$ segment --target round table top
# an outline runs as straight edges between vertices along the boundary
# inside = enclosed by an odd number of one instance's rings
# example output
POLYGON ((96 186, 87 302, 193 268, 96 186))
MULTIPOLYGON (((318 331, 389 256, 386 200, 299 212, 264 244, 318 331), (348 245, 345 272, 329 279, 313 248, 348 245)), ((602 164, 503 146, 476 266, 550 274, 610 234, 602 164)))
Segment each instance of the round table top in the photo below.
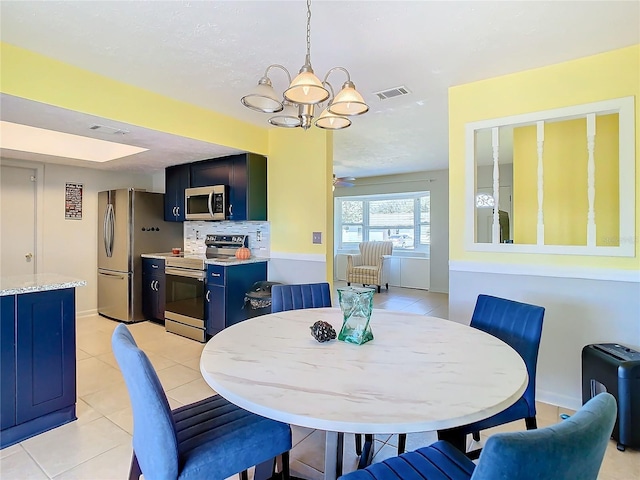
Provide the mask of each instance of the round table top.
POLYGON ((352 433, 406 433, 437 430, 462 425, 486 418, 503 410, 520 398, 527 386, 528 378, 525 364, 517 352, 500 340, 475 328, 435 317, 385 310, 373 310, 370 323, 375 339, 362 345, 355 345, 336 340, 319 344, 311 335, 309 327, 317 320, 328 321, 339 334, 342 323, 342 312, 336 308, 292 310, 256 317, 227 328, 210 339, 202 353, 200 367, 205 380, 215 391, 231 402, 254 413, 290 424, 329 431, 352 433))

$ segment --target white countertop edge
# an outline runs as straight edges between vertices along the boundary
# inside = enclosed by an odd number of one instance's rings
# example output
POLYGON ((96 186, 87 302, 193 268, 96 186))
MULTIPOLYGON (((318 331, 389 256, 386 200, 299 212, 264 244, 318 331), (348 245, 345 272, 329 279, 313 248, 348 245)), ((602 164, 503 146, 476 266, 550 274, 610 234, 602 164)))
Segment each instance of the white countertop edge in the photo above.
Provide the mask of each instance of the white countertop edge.
POLYGON ((209 259, 205 260, 205 264, 208 265, 230 266, 234 265, 256 263, 265 262, 269 261, 269 258, 263 257, 250 257, 252 258, 241 260, 240 259, 233 261, 217 261, 214 259, 209 259))
MULTIPOLYGON (((236 265, 254 263, 267 262, 271 259, 268 257, 263 257, 253 256, 248 259, 240 260, 241 259, 230 261, 217 261, 214 259, 203 259, 205 264, 205 265, 212 264, 210 265, 229 266, 236 265)), ((141 254, 141 258, 145 258, 165 260, 166 258, 175 256, 172 253, 168 252, 166 253, 151 253, 141 254)), ((189 256, 189 253, 185 253, 185 255, 189 256)), ((198 256, 195 253, 194 256, 198 256)))
POLYGON ((57 274, 44 273, 40 274, 32 274, 4 277, 0 278, 0 296, 4 296, 15 295, 38 292, 78 287, 87 285, 87 281, 57 274))

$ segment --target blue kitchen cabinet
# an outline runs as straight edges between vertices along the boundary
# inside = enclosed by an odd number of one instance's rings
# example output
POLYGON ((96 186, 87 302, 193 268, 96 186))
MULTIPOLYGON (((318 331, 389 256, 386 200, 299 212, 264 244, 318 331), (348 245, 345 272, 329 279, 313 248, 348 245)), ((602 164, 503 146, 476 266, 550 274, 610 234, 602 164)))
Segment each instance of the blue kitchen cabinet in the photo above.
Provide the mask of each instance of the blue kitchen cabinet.
POLYGON ((164 324, 164 318, 166 294, 166 286, 164 268, 165 270, 165 263, 164 259, 142 258, 142 309, 144 317, 148 320, 164 324))
POLYGON ((231 163, 227 160, 227 157, 191 163, 190 168, 191 187, 203 187, 217 185, 229 185, 229 179, 231 163))
POLYGON ((227 266, 207 264, 206 297, 206 311, 205 318, 207 335, 212 336, 225 328, 242 321, 246 319, 248 315, 245 305, 245 293, 250 290, 255 282, 267 280, 267 266, 266 262, 245 263, 227 266))
POLYGON ((231 164, 229 181, 230 189, 230 220, 239 221, 249 220, 254 221, 267 221, 267 161, 266 157, 252 153, 247 153, 228 157, 231 164))
POLYGON ((76 383, 75 291, 74 287, 64 289, 5 296, 1 297, 2 319, 2 376, 1 380, 2 402, 2 427, 0 446, 5 447, 75 419, 76 383))
POLYGON ((185 221, 185 189, 190 187, 190 168, 189 164, 183 164, 165 168, 165 185, 164 208, 164 217, 165 221, 170 221, 181 222, 185 221))
POLYGON ((0 340, 1 344, 0 369, 0 377, 1 381, 0 392, 0 429, 4 430, 15 425, 16 419, 15 408, 16 410, 16 362, 15 355, 16 349, 15 332, 15 296, 2 296, 0 299, 0 340))
POLYGON ((267 217, 267 160, 264 156, 252 153, 244 153, 235 155, 191 163, 190 168, 190 187, 198 187, 216 185, 229 185, 229 208, 227 219, 234 221, 265 221, 267 217))

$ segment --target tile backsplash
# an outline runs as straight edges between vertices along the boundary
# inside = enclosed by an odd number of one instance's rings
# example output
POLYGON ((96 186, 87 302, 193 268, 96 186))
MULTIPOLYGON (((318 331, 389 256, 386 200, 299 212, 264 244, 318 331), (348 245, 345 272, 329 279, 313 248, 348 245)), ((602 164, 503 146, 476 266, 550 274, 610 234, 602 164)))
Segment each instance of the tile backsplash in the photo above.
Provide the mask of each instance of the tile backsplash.
POLYGON ((200 221, 184 221, 184 249, 185 253, 199 254, 204 254, 206 250, 205 239, 207 234, 232 235, 249 235, 248 245, 254 257, 270 257, 270 226, 269 222, 248 221, 244 222, 238 222, 224 221, 220 222, 200 221))

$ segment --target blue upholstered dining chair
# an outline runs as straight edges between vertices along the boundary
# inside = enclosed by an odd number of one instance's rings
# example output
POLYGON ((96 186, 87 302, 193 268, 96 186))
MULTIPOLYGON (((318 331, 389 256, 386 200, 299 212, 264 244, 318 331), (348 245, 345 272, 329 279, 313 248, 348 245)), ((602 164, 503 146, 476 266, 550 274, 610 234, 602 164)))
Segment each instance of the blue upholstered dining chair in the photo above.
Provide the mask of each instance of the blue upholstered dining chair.
POLYGON ((129 330, 123 323, 116 327, 112 337, 112 348, 125 380, 132 405, 134 423, 133 442, 133 455, 129 479, 137 479, 143 473, 146 480, 203 479, 221 480, 241 472, 241 478, 247 479, 246 469, 256 465, 256 477, 270 477, 273 471, 276 457, 282 456, 282 472, 285 479, 289 479, 289 451, 292 446, 291 429, 288 425, 253 414, 234 405, 218 395, 176 409, 172 411, 157 375, 146 354, 138 348, 129 330))
POLYGON ((330 285, 326 282, 321 283, 299 284, 291 284, 273 285, 271 292, 271 308, 272 313, 291 310, 313 308, 332 307, 331 298, 330 285))
MULTIPOLYGON (((437 432, 440 438, 448 441, 464 452, 466 447, 466 435, 471 433, 476 441, 480 439, 479 432, 495 426, 523 419, 528 430, 537 428, 535 398, 535 391, 537 360, 545 309, 542 307, 487 295, 479 295, 475 306, 470 325, 494 336, 505 342, 518 352, 526 366, 529 378, 527 387, 521 398, 514 404, 503 411, 487 419, 463 426, 437 432)), ((406 435, 400 435, 398 453, 403 453, 406 440, 406 435)), ((477 458, 479 450, 467 454, 471 458, 477 458)))
POLYGON ((389 459, 343 476, 338 480, 579 480, 596 480, 615 421, 617 413, 615 397, 608 393, 601 393, 588 401, 576 414, 557 424, 536 430, 504 433, 497 433, 489 437, 476 465, 459 450, 447 442, 441 440, 430 446, 389 459))

